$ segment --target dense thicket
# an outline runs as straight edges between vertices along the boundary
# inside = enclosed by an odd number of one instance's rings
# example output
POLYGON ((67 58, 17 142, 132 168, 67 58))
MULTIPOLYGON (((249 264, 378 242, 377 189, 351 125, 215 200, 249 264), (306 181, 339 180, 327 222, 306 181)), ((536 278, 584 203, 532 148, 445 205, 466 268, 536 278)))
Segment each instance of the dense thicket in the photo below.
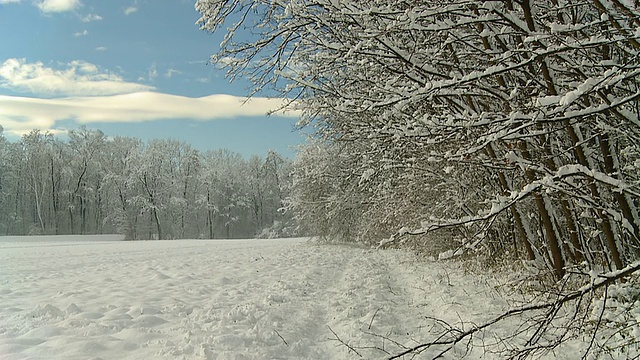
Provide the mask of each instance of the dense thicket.
MULTIPOLYGON (((469 254, 511 265, 523 262, 549 280, 537 299, 526 293, 525 297, 531 304, 505 312, 484 325, 433 323, 445 330, 391 359, 445 345, 442 355, 477 332, 515 314, 523 317, 517 333, 484 345, 510 358, 536 357, 575 336, 590 342, 579 356, 637 357, 637 320, 618 314, 633 313, 637 305, 637 274, 640 264, 640 85, 640 2, 636 0, 446 0, 197 0, 201 28, 212 32, 224 26, 227 36, 214 60, 228 67, 230 77, 243 76, 253 81, 255 92, 269 87, 290 98, 306 115, 299 124, 315 130, 316 139, 301 151, 294 167, 294 186, 291 204, 303 226, 318 236, 388 246, 409 246, 444 256, 469 254), (610 285, 625 276, 629 285, 625 290, 609 289, 610 285)), ((520 283, 525 288, 542 282, 538 279, 520 283)))
POLYGON ((231 76, 245 75, 254 82, 256 92, 270 85, 291 98, 306 114, 300 125, 314 127, 318 140, 303 150, 297 162, 293 204, 302 222, 318 235, 375 243, 406 244, 458 254, 468 250, 496 259, 508 256, 544 263, 560 279, 571 264, 620 268, 638 259, 640 252, 640 220, 637 209, 640 199, 640 79, 640 4, 636 1, 600 0, 487 1, 441 0, 199 0, 195 7, 202 13, 201 28, 212 31, 230 25, 220 52, 213 59, 227 65, 231 76), (447 237, 422 236, 436 230, 447 231, 447 237))
POLYGON ((128 239, 222 238, 286 236, 295 231, 290 215, 280 211, 291 187, 291 161, 271 151, 263 158, 254 156, 247 160, 240 155, 226 150, 200 152, 185 143, 172 140, 153 140, 147 143, 135 138, 123 137, 108 138, 101 131, 83 128, 69 132, 69 141, 59 140, 50 134, 34 130, 15 142, 9 142, 0 134, 0 235, 50 234, 96 234, 120 232, 128 239))

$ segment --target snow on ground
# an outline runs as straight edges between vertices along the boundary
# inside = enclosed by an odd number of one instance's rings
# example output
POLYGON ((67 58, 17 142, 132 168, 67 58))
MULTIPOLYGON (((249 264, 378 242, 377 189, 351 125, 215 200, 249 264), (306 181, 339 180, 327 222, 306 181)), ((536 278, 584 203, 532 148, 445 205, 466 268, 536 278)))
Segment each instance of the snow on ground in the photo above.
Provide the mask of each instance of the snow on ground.
MULTIPOLYGON (((0 359, 304 359, 385 358, 402 350, 400 345, 413 346, 440 330, 429 317, 437 317, 457 324, 461 319, 480 323, 508 307, 486 281, 467 275, 445 263, 433 262, 416 265, 417 258, 407 252, 396 250, 380 251, 349 246, 317 245, 304 239, 210 241, 206 240, 147 241, 128 242, 105 239, 24 241, 14 238, 0 238, 0 359)), ((497 356, 476 349, 469 358, 493 359, 497 356)), ((444 358, 457 358, 464 347, 444 358)))
POLYGON ((0 244, 12 242, 17 243, 43 243, 62 242, 66 243, 79 242, 99 242, 120 241, 124 240, 124 236, 116 234, 108 234, 106 235, 92 235, 88 236, 82 235, 54 235, 32 236, 0 236, 0 244))

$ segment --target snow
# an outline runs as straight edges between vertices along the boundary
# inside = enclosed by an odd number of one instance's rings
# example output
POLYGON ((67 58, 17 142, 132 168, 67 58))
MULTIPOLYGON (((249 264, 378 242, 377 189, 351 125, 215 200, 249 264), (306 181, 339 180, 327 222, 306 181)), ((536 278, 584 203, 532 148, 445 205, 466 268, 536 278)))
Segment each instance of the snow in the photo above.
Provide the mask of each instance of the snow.
MULTIPOLYGON (((414 346, 425 340, 434 339, 442 328, 433 317, 464 328, 486 322, 510 306, 499 294, 492 279, 464 273, 458 263, 426 260, 403 250, 377 250, 345 245, 319 245, 306 239, 232 240, 119 241, 115 238, 74 237, 70 238, 0 237, 0 360, 34 359, 350 359, 359 357, 354 351, 367 359, 386 358, 403 350, 401 346, 414 346)), ((509 333, 510 328, 501 325, 476 335, 468 358, 499 359, 499 354, 484 353, 481 343, 509 333)), ((457 359, 468 350, 465 342, 444 357, 457 359)), ((428 350, 416 358, 431 358, 436 350, 428 350)))
POLYGON ((371 169, 366 169, 362 174, 360 178, 360 184, 367 182, 368 182, 375 173, 375 170, 371 169))

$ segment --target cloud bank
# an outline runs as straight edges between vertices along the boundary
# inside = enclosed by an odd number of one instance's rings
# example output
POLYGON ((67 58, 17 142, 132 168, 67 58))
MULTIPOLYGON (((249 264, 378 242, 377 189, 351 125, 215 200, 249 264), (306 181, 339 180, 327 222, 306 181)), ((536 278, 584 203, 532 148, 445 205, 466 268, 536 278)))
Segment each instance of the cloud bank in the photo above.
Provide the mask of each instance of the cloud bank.
MULTIPOLYGON (((41 63, 28 63, 23 59, 9 59, 0 66, 0 87, 29 93, 35 96, 16 96, 0 95, 0 123, 7 134, 22 135, 33 129, 54 130, 58 122, 69 120, 82 124, 114 122, 122 123, 177 119, 204 121, 249 116, 262 116, 286 106, 287 99, 247 98, 220 94, 194 98, 157 92, 150 86, 126 81, 116 75, 100 71, 96 65, 81 61, 76 61, 66 64, 65 70, 56 70, 45 66, 41 63), (57 97, 43 98, 43 95, 57 95, 57 97)), ((275 113, 280 116, 299 116, 295 111, 275 113)))
POLYGON ((69 95, 88 96, 109 95, 154 90, 151 86, 124 81, 119 75, 99 71, 98 67, 90 63, 82 61, 73 61, 67 64, 65 69, 58 70, 47 67, 41 62, 29 63, 24 59, 11 58, 0 65, 0 87, 15 91, 47 96, 60 96, 69 95))
POLYGON ((81 6, 80 0, 43 0, 36 3, 39 9, 44 13, 54 13, 71 11, 81 6))

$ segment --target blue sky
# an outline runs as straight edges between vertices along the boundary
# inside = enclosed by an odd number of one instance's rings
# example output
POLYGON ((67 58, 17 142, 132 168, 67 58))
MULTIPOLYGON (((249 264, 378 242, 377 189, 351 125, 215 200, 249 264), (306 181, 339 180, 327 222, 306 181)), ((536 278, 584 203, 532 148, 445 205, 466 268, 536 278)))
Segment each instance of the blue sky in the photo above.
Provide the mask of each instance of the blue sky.
POLYGON ((297 118, 295 113, 268 117, 265 113, 281 104, 282 100, 257 97, 244 104, 242 99, 249 93, 248 84, 240 79, 230 84, 219 67, 206 63, 217 50, 224 34, 207 34, 195 24, 200 15, 194 10, 194 0, 0 0, 0 118, 5 136, 14 140, 34 128, 61 134, 80 125, 103 130, 108 136, 123 135, 139 137, 146 140, 154 138, 171 138, 185 141, 200 149, 227 148, 247 156, 253 154, 264 155, 269 148, 291 157, 295 154, 290 146, 302 143, 305 138, 293 129, 297 118))

